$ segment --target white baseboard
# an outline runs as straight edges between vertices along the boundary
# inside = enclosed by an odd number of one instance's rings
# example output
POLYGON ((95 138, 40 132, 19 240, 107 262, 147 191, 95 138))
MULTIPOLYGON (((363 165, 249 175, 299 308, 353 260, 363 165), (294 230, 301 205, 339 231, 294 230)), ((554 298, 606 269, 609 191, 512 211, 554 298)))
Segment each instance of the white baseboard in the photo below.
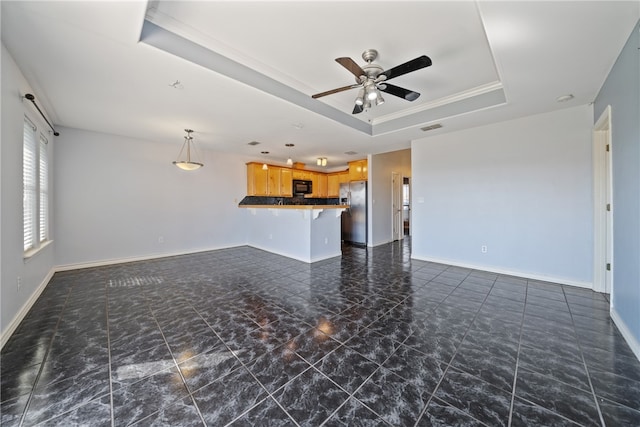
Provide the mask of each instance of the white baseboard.
POLYGON ((318 256, 313 258, 309 257, 302 257, 296 254, 284 252, 285 251, 276 250, 270 247, 264 247, 259 245, 253 244, 248 244, 247 246, 274 254, 297 260, 303 262, 308 263, 312 263, 335 257, 342 255, 341 251, 331 254, 318 256))
POLYGON ((565 278, 549 276, 546 275, 492 267, 493 266, 477 265, 456 261, 427 257, 417 257, 412 255, 412 259, 431 262, 465 268, 484 271, 536 280, 572 286, 589 289, 593 289, 593 283, 587 282, 577 281, 565 278))
POLYGON ((197 253, 230 248, 243 246, 247 246, 243 244, 234 246, 224 246, 212 248, 205 248, 196 250, 170 253, 156 254, 143 256, 113 259, 104 260, 82 263, 53 266, 40 284, 14 317, 6 328, 0 335, 0 349, 2 349, 36 301, 46 287, 53 276, 57 272, 97 267, 132 262, 162 258, 181 255, 193 254, 197 253))
POLYGON ((55 268, 52 268, 29 298, 23 305, 13 319, 2 333, 0 337, 0 348, 1 350, 35 303, 48 284, 55 272, 55 268))
POLYGON ((159 253, 141 256, 109 259, 82 263, 67 264, 56 266, 54 268, 56 272, 98 267, 125 263, 150 260, 175 256, 195 254, 198 253, 224 249, 228 249, 236 247, 246 246, 248 245, 242 244, 241 245, 213 247, 193 250, 168 253, 159 253))
POLYGON ((634 336, 624 321, 620 316, 615 307, 612 307, 610 311, 610 315, 612 319, 620 331, 629 346, 635 355, 640 362, 640 343, 639 338, 634 336))

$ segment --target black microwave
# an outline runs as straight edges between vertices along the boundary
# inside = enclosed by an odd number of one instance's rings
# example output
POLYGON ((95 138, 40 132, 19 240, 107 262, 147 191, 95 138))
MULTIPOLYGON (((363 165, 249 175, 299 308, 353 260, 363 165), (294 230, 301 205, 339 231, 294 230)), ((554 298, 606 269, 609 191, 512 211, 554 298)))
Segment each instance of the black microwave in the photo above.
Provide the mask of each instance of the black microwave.
POLYGON ((296 195, 301 195, 312 194, 312 181, 308 180, 298 180, 294 179, 292 182, 292 186, 293 194, 296 195))

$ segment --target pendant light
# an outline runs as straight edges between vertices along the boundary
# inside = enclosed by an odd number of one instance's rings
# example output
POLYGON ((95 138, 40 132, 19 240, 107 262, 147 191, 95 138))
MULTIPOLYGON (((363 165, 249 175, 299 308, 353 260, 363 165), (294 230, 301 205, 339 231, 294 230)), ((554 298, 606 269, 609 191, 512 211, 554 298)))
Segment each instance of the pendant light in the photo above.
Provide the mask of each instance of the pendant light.
POLYGON ((203 163, 192 160, 191 153, 193 149, 195 155, 195 148, 192 135, 191 135, 194 131, 190 129, 184 129, 187 134, 184 138, 185 140, 179 153, 177 160, 172 163, 181 169, 187 171, 191 171, 196 170, 203 166, 203 163), (184 152, 185 152, 185 157, 182 157, 184 152), (186 146, 186 153, 185 151, 186 146))
MULTIPOLYGON (((293 161, 291 157, 288 157, 286 163, 288 166, 292 166, 293 165, 293 161)), ((285 144, 285 146, 289 148, 295 147, 294 146, 294 144, 290 143, 285 144)))

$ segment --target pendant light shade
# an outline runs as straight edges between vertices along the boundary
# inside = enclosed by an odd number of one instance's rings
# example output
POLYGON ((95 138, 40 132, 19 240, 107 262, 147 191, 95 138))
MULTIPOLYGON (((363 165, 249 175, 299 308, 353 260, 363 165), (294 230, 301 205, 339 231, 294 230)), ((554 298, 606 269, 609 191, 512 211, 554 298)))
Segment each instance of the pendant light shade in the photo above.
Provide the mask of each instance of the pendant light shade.
POLYGON ((177 160, 172 163, 181 169, 187 171, 191 171, 196 170, 203 166, 203 163, 192 160, 192 150, 195 155, 196 153, 193 138, 191 135, 194 131, 190 129, 184 129, 187 134, 184 138, 185 140, 179 153, 177 160))
MULTIPOLYGON (((292 166, 293 165, 293 161, 291 157, 289 156, 286 162, 286 163, 288 166, 292 166)), ((295 144, 291 143, 286 143, 285 146, 289 148, 291 148, 295 146, 295 144)))

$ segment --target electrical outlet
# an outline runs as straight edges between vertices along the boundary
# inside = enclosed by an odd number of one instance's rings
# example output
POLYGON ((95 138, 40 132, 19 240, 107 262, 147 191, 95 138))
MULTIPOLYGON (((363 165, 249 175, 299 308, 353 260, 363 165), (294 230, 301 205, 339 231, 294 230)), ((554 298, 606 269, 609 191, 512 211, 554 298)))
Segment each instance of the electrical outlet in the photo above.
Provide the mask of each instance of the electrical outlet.
POLYGON ((21 277, 19 275, 17 278, 16 284, 17 282, 17 291, 20 291, 20 289, 22 285, 21 277))
POLYGON ((327 243, 328 245, 328 239, 326 236, 324 240, 326 246, 327 243))
POLYGON ((271 234, 269 234, 269 240, 272 240, 273 239, 273 235, 271 234))
POLYGON ((488 249, 486 245, 482 245, 481 248, 481 252, 483 253, 487 253, 488 249))

